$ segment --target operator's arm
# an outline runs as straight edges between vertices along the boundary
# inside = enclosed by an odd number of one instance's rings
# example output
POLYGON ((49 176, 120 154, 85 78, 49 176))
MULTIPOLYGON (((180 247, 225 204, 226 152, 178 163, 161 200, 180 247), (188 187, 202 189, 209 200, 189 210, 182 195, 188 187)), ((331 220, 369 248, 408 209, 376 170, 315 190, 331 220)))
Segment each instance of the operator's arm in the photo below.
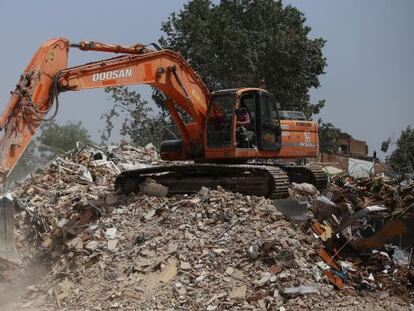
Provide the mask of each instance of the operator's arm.
POLYGON ((247 113, 243 115, 243 120, 237 121, 237 125, 246 126, 250 125, 251 121, 250 117, 248 113, 247 113))

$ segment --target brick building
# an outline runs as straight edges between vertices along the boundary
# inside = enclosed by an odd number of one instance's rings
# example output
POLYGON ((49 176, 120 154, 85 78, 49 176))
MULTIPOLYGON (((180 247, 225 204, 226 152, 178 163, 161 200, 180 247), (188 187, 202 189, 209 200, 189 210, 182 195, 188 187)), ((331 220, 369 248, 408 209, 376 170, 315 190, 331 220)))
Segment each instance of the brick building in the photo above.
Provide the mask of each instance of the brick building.
POLYGON ((346 133, 342 133, 338 141, 339 143, 339 150, 333 154, 322 152, 321 155, 320 160, 324 165, 333 166, 341 169, 350 175, 356 177, 369 177, 372 173, 376 173, 376 168, 374 165, 373 157, 368 156, 368 146, 366 142, 358 140, 352 138, 352 136, 346 133))
POLYGON ((339 154, 352 157, 361 158, 367 158, 368 156, 368 146, 366 142, 364 141, 357 140, 352 138, 352 136, 346 133, 342 133, 339 139, 339 141, 340 147, 338 153, 339 154))

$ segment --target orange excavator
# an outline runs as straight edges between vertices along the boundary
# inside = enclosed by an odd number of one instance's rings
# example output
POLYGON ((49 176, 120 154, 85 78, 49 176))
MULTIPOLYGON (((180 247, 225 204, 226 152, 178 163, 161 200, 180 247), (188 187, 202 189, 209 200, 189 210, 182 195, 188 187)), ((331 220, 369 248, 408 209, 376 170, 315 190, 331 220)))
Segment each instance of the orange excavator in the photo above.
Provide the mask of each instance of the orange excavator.
POLYGON ((169 194, 196 192, 203 186, 210 187, 220 186, 241 193, 282 199, 288 195, 289 182, 308 182, 320 189, 326 187, 327 177, 319 168, 277 163, 276 159, 317 157, 319 148, 318 127, 317 123, 305 119, 283 120, 279 117, 278 107, 271 93, 259 88, 246 88, 222 90, 211 93, 200 78, 183 57, 174 51, 136 44, 132 46, 110 45, 91 41, 72 44, 66 39, 56 38, 44 43, 34 56, 22 75, 0 119, 0 184, 4 183, 41 123, 53 109, 52 118, 56 115, 59 103, 58 96, 60 92, 140 84, 145 84, 155 87, 165 95, 165 105, 181 134, 181 139, 164 141, 160 146, 161 159, 175 161, 195 161, 191 164, 168 165, 123 172, 117 177, 115 185, 118 190, 127 193, 138 190, 142 183, 148 176, 169 187, 169 194), (97 51, 120 54, 119 56, 68 68, 68 53, 71 47, 85 51, 97 51))

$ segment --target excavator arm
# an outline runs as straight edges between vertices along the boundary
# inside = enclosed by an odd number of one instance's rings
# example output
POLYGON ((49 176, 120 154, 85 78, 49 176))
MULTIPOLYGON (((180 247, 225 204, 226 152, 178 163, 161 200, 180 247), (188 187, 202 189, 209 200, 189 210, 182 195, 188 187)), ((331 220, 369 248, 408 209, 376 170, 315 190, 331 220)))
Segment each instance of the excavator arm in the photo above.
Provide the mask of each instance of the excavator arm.
POLYGON ((57 87, 54 77, 60 71, 67 68, 69 44, 68 40, 59 38, 50 40, 41 46, 28 65, 21 76, 15 90, 11 92, 11 96, 3 114, 0 117, 0 184, 3 184, 18 160, 28 145, 31 139, 42 122, 52 107, 53 101, 52 99, 54 86, 57 87))
MULTIPOLYGON (((54 101, 60 91, 75 91, 113 86, 144 84, 150 85, 162 91, 166 97, 166 106, 179 129, 183 140, 182 158, 189 156, 195 157, 203 152, 203 133, 209 97, 209 91, 202 81, 181 55, 169 50, 152 50, 140 44, 129 47, 92 42, 83 42, 71 45, 67 39, 58 38, 50 40, 41 46, 24 72, 3 113, 0 117, 0 183, 4 183, 41 123, 53 107, 54 101), (113 53, 122 53, 123 55, 67 69, 68 55, 70 47, 86 51, 97 51, 113 53), (189 115, 194 122, 184 123, 178 111, 178 107, 189 115)), ((57 99, 54 105, 59 105, 57 99)))
MULTIPOLYGON (((58 84, 61 91, 78 90, 98 88, 113 86, 140 84, 147 84, 155 87, 161 91, 170 100, 174 102, 192 118, 197 127, 191 130, 198 130, 197 134, 201 137, 207 111, 207 106, 209 93, 203 82, 181 56, 173 51, 165 50, 144 53, 139 55, 127 55, 100 61, 61 71, 59 74, 58 84)), ((176 107, 170 111, 173 115, 176 111, 176 107)), ((189 131, 185 132, 183 136, 189 136, 189 131)))

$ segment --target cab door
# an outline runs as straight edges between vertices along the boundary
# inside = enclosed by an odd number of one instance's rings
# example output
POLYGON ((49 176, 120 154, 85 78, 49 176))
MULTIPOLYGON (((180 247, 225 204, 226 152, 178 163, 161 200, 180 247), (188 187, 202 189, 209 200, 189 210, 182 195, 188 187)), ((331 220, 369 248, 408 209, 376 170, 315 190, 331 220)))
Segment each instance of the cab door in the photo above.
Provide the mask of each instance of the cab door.
POLYGON ((281 130, 279 117, 276 103, 273 97, 269 93, 259 92, 259 116, 258 121, 259 134, 258 141, 259 149, 265 151, 271 151, 280 150, 281 146, 281 130))

